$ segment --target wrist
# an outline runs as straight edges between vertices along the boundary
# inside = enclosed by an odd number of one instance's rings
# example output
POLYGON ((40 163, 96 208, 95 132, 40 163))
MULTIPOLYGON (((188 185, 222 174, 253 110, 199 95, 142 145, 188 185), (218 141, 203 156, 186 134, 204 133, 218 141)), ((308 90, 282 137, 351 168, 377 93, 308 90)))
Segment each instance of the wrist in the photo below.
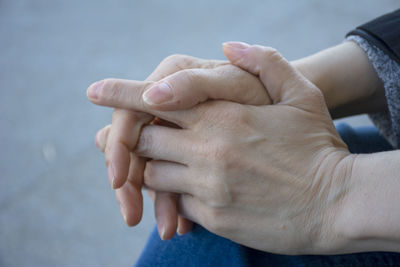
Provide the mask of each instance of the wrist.
POLYGON ((383 85, 364 51, 355 43, 348 41, 340 44, 307 57, 292 62, 295 67, 307 78, 317 86, 322 91, 327 105, 333 116, 337 117, 369 112, 374 112, 385 107, 383 85))
POLYGON ((317 67, 318 63, 317 61, 312 59, 312 56, 308 57, 305 57, 291 62, 293 65, 299 72, 320 89, 323 94, 328 108, 330 109, 336 105, 336 101, 332 93, 333 84, 332 80, 325 76, 323 72, 317 67))
POLYGON ((328 167, 324 173, 324 184, 328 185, 324 191, 325 197, 325 204, 323 208, 320 233, 315 244, 315 248, 319 254, 335 254, 346 253, 346 248, 353 238, 348 231, 347 224, 343 223, 344 215, 348 210, 347 207, 347 200, 351 194, 352 183, 351 182, 354 162, 357 156, 346 151, 337 151, 330 156, 324 165, 328 167))
POLYGON ((292 63, 297 70, 304 76, 320 89, 324 96, 325 101, 329 110, 333 109, 341 104, 337 96, 337 92, 334 91, 336 86, 334 77, 335 73, 327 74, 327 64, 323 62, 321 54, 325 51, 323 51, 294 61, 292 63))
POLYGON ((399 232, 400 216, 397 206, 400 200, 399 192, 400 188, 397 171, 397 166, 390 162, 397 162, 400 156, 397 151, 379 153, 352 155, 353 159, 351 169, 351 175, 348 181, 346 197, 342 201, 341 207, 334 221, 334 232, 340 241, 337 250, 341 253, 348 253, 372 251, 400 251, 400 236, 399 232))

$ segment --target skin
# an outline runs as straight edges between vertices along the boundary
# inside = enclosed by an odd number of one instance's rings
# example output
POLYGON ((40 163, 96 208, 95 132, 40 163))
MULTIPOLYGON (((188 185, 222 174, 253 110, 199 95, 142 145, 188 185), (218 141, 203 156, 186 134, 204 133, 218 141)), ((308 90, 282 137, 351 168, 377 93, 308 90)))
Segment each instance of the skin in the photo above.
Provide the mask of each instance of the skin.
MULTIPOLYGON (((184 109, 195 105, 208 99, 223 99, 255 105, 270 104, 270 99, 264 87, 257 77, 227 62, 221 61, 199 59, 187 56, 176 55, 166 58, 149 77, 145 82, 108 79, 94 84, 90 88, 100 85, 107 89, 97 98, 97 102, 108 95, 116 98, 112 101, 117 102, 121 99, 131 99, 128 92, 124 92, 122 88, 131 88, 142 95, 146 90, 162 82, 166 82, 174 89, 173 94, 175 98, 168 101, 160 106, 153 103, 149 104, 141 100, 141 106, 148 109, 157 107, 162 110, 169 109, 184 109), (149 81, 162 79, 159 83, 149 81)), ((100 150, 105 151, 106 162, 109 172, 109 180, 116 193, 117 199, 121 207, 121 212, 127 224, 133 226, 140 221, 142 213, 142 196, 141 192, 145 160, 132 153, 136 145, 141 127, 153 120, 155 116, 131 110, 117 108, 114 112, 112 126, 107 126, 96 135, 95 141, 100 150)), ((155 214, 160 235, 164 239, 172 238, 175 233, 183 234, 191 230, 191 223, 178 215, 176 207, 177 195, 163 192, 153 192, 149 190, 152 197, 155 202, 155 214)), ((165 125, 165 120, 160 122, 165 125)))
POLYGON ((204 226, 212 232, 244 245, 266 251, 291 254, 325 253, 334 246, 339 246, 343 241, 330 229, 343 200, 348 191, 347 180, 350 176, 353 159, 335 129, 320 90, 307 80, 273 49, 254 46, 237 49, 234 63, 261 77, 274 104, 256 107, 223 101, 213 101, 198 105, 192 109, 184 111, 186 119, 179 130, 156 126, 144 126, 136 151, 137 154, 154 159, 146 164, 145 184, 155 190, 181 193, 180 210, 183 215, 204 226), (163 145, 167 139, 170 145, 163 145))
MULTIPOLYGON (((331 114, 334 118, 366 112, 377 111, 386 107, 382 85, 364 52, 354 42, 346 42, 292 63, 298 70, 321 89, 331 114)), ((184 87, 180 86, 172 88, 175 99, 166 103, 147 105, 153 109, 168 110, 177 110, 187 108, 207 99, 225 99, 240 103, 253 104, 252 100, 242 92, 262 91, 261 87, 253 85, 247 81, 255 78, 250 76, 241 77, 228 72, 222 72, 232 77, 221 76, 221 69, 228 68, 227 62, 210 60, 203 60, 192 57, 180 55, 174 55, 165 59, 145 81, 157 81, 179 71, 179 77, 173 81, 187 81, 190 75, 192 81, 191 86, 184 87), (204 69, 210 72, 197 75, 195 73, 204 69), (215 75, 208 75, 215 71, 219 77, 219 81, 215 80, 215 75), (226 80, 235 82, 235 86, 227 84, 226 80), (212 92, 208 88, 219 88, 212 92), (231 88, 237 89, 234 95, 231 88), (208 86, 198 86, 203 84, 208 84, 208 86)), ((116 172, 116 195, 121 207, 121 213, 129 226, 135 225, 140 221, 142 212, 142 199, 141 190, 143 178, 144 160, 137 157, 132 151, 136 143, 141 127, 150 121, 153 117, 147 114, 123 109, 115 109, 113 117, 113 127, 107 126, 98 132, 95 139, 97 145, 101 151, 105 151, 107 166, 111 162, 115 162, 113 171, 109 171, 109 180, 112 185, 112 175, 116 172)), ((164 239, 172 238, 177 227, 179 235, 190 231, 191 223, 181 217, 176 218, 176 208, 175 210, 176 195, 147 190, 156 203, 155 207, 160 236, 164 239)), ((107 79, 107 85, 115 87, 119 86, 119 81, 114 79, 107 79)), ((229 50, 225 46, 224 51, 229 60, 230 56, 229 50)), ((267 104, 270 100, 264 103, 259 102, 256 104, 267 104)), ((146 86, 143 84, 135 84, 139 86, 146 86)), ((132 90, 138 90, 134 85, 132 90)))
MULTIPOLYGON (((217 234, 253 248, 280 253, 323 253, 324 240, 334 241, 334 236, 325 222, 330 221, 347 190, 346 181, 342 176, 350 171, 348 160, 349 152, 334 127, 320 90, 302 76, 274 50, 256 47, 250 49, 240 49, 235 53, 252 58, 243 62, 263 60, 254 66, 242 65, 261 78, 267 89, 274 105, 252 106, 223 101, 212 101, 197 105, 189 110, 152 114, 179 125, 182 129, 175 129, 154 125, 143 128, 135 153, 153 160, 146 163, 145 184, 155 190, 180 193, 179 204, 181 214, 217 234), (264 57, 255 57, 259 52, 264 57), (296 128, 296 134, 291 133, 296 128)), ((241 64, 241 60, 235 59, 236 64, 241 64)))
POLYGON ((386 110, 386 100, 383 86, 378 76, 368 58, 362 49, 355 43, 350 41, 342 43, 336 46, 329 48, 307 57, 292 62, 293 66, 301 72, 304 76, 315 84, 322 92, 331 115, 334 119, 358 114, 367 113, 381 112, 386 110))
MULTIPOLYGON (((361 231, 350 231, 348 227, 339 227, 345 225, 350 214, 354 214, 357 192, 359 192, 361 183, 354 175, 354 166, 371 163, 369 158, 365 159, 349 154, 333 127, 320 91, 297 72, 275 52, 267 52, 258 47, 259 56, 242 61, 230 57, 234 63, 260 77, 265 84, 275 105, 267 107, 268 111, 257 117, 255 109, 266 107, 250 107, 250 113, 247 108, 230 108, 231 103, 220 101, 202 104, 175 117, 179 112, 156 113, 131 104, 130 108, 147 112, 178 124, 184 129, 167 129, 145 130, 155 126, 147 126, 143 130, 136 153, 154 159, 146 164, 145 182, 156 190, 177 192, 182 194, 179 200, 182 214, 208 228, 214 232, 246 245, 269 251, 295 254, 300 253, 339 253, 369 249, 379 240, 380 249, 397 251, 398 244, 390 231, 386 231, 386 240, 379 229, 384 225, 382 221, 371 228, 371 224, 362 223, 361 231), (259 193, 271 192, 265 203, 255 203, 248 198, 248 193, 241 195, 242 187, 255 184, 244 181, 246 173, 261 180, 270 177, 278 177, 276 181, 259 193), (264 151, 270 151, 270 159, 277 155, 286 155, 282 160, 292 164, 282 166, 276 164, 276 169, 263 168, 265 160, 259 166, 255 163, 264 151), (256 156, 249 152, 250 163, 234 157, 235 152, 258 151, 262 146, 263 137, 257 144, 257 138, 248 138, 249 135, 264 136, 278 142, 263 142, 273 147, 263 147, 256 156), (249 169, 255 172, 245 172, 241 177, 229 176, 228 166, 240 166, 252 165, 249 169), (305 134, 299 141, 289 131, 277 131, 289 125, 296 125, 296 134, 305 134), (223 136, 219 141, 225 145, 207 146, 207 136, 223 136), (177 179, 175 173, 181 173, 180 177, 213 177, 199 183, 200 179, 177 179), (200 148, 199 159, 182 158, 182 154, 189 155, 196 155, 193 147, 200 148), (319 140, 315 146, 303 144, 310 132, 313 140, 319 140), (189 169, 191 174, 180 172, 177 162, 189 169), (229 222, 242 220, 251 217, 247 223, 230 225, 229 222), (174 176, 156 180, 157 172, 174 176), (174 146, 174 131, 185 131, 176 140, 174 146), (278 126, 274 119, 280 116, 287 118, 278 126), (272 208, 277 208, 279 203, 288 204, 281 212, 282 206, 274 213, 272 208), (304 152, 309 152, 314 161, 308 162, 304 152), (271 210, 271 218, 267 217, 260 220, 259 215, 266 215, 271 210), (243 128, 250 131, 244 137, 239 130, 243 128), (228 124, 216 119, 221 113, 228 124), (262 125, 264 121, 273 122, 274 127, 262 125), (253 207, 269 207, 269 209, 261 212, 253 207), (241 127, 231 129, 233 123, 241 123, 241 127), (246 229, 248 224, 254 224, 260 223, 252 229, 246 229), (179 153, 172 156, 174 147, 179 147, 179 153), (306 189, 306 194, 297 194, 301 188, 306 189), (268 222, 272 224, 272 229, 264 229, 268 222), (215 168, 200 168, 202 163, 206 166, 215 166, 215 168), (299 173, 310 180, 298 179, 299 173), (362 236, 369 233, 368 243, 362 236), (293 153, 296 146, 301 153, 293 153), (255 140, 257 145, 252 147, 251 141, 255 140), (275 61, 273 69, 268 64, 275 61), (374 235, 367 229, 375 229, 374 235), (239 149, 240 141, 245 143, 239 149), (271 81, 267 76, 276 77, 271 81), (231 114, 235 115, 233 119, 229 120, 231 114), (184 139, 191 134, 189 141, 184 139), (275 242, 262 242, 269 239, 275 242), (274 192, 281 193, 274 197, 274 192), (392 237, 388 243, 387 236, 392 237), (214 156, 222 155, 221 159, 214 156), (297 87, 302 90, 292 90, 297 87)), ((390 183, 377 184, 374 176, 368 176, 380 193, 386 192, 395 183, 392 174, 390 183)), ((399 218, 395 214, 390 221, 391 230, 395 230, 399 218)), ((105 97, 103 104, 129 108, 127 103, 119 104, 108 102, 105 97)), ((266 179, 249 192, 255 192, 270 182, 266 179)), ((388 203, 385 194, 373 194, 383 203, 388 203)), ((367 91, 364 100, 376 94, 367 91)), ((358 210, 359 217, 352 219, 362 218, 364 209, 358 210)), ((378 162, 389 158, 385 157, 374 158, 378 162)), ((259 201, 263 197, 254 197, 259 201)))

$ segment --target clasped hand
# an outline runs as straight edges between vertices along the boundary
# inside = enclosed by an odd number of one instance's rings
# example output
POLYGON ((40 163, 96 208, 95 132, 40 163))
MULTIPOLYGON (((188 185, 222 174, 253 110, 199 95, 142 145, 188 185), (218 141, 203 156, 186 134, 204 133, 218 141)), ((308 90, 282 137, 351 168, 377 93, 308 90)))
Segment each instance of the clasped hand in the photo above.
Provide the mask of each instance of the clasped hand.
POLYGON ((94 103, 116 108, 112 124, 99 132, 96 138, 97 145, 105 150, 110 182, 116 188, 121 210, 128 224, 133 225, 140 221, 142 207, 141 188, 142 184, 155 192, 155 209, 160 235, 164 238, 172 237, 178 226, 178 232, 184 233, 191 229, 188 220, 198 223, 212 232, 249 247, 271 252, 288 254, 309 253, 331 253, 344 242, 335 230, 335 219, 341 212, 341 203, 346 197, 353 158, 336 131, 331 119, 321 91, 297 71, 274 49, 237 43, 229 43, 224 46, 224 51, 231 63, 211 61, 198 61, 186 58, 186 64, 165 75, 165 63, 160 65, 156 73, 164 72, 158 77, 153 73, 146 82, 129 81, 109 79, 91 85, 88 90, 89 99, 94 103), (153 123, 156 116, 161 123, 153 123))

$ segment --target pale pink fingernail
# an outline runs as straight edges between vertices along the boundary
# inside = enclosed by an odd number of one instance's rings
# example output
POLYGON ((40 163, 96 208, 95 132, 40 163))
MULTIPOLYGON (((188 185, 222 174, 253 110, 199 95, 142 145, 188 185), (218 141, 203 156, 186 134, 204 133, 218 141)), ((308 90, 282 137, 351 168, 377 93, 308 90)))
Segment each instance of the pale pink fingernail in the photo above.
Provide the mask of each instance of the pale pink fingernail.
POLYGON ((182 236, 184 233, 181 228, 182 228, 180 223, 179 222, 177 229, 177 234, 180 236, 182 236))
POLYGON ((152 87, 146 91, 145 92, 142 97, 145 102, 150 105, 156 105, 161 104, 170 100, 173 98, 173 94, 172 89, 167 83, 163 82, 158 84, 157 84, 152 87))
POLYGON ((223 48, 224 52, 227 57, 232 63, 237 64, 241 62, 245 57, 249 50, 248 49, 250 46, 245 43, 239 42, 225 42, 227 43, 223 43, 223 48))
POLYGON ((98 138, 99 140, 99 132, 97 132, 94 139, 95 145, 100 149, 99 143, 98 138))
POLYGON ((112 188, 113 190, 115 187, 115 175, 114 170, 112 162, 110 165, 109 163, 108 170, 108 178, 110 185, 112 188))
POLYGON ((166 229, 165 227, 162 223, 157 221, 159 235, 161 240, 165 240, 165 235, 166 229))
POLYGON ((162 240, 166 240, 165 233, 166 235, 166 230, 164 226, 162 228, 161 238, 162 240))
POLYGON ((100 151, 104 151, 104 148, 102 146, 102 142, 100 142, 100 135, 101 131, 98 131, 96 134, 95 138, 94 142, 95 140, 95 144, 100 151))
POLYGON ((127 215, 126 215, 125 211, 122 211, 123 218, 126 224, 128 225, 127 215))
POLYGON ((236 50, 242 50, 246 49, 250 47, 249 45, 243 42, 239 42, 232 41, 228 42, 225 42, 221 45, 223 45, 223 47, 236 50))
POLYGON ((125 210, 121 204, 120 207, 120 212, 126 224, 128 225, 127 216, 125 210))
POLYGON ((89 98, 97 99, 100 93, 100 91, 103 85, 104 81, 103 80, 95 83, 88 88, 87 94, 89 98))

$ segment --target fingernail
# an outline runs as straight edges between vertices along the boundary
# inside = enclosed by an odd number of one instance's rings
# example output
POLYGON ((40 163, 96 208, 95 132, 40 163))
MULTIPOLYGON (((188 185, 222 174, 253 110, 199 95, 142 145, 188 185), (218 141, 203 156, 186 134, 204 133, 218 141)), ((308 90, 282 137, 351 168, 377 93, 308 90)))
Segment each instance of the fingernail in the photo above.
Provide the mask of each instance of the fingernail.
POLYGON ((157 84, 149 89, 144 93, 142 97, 145 102, 150 105, 156 105, 161 104, 170 100, 173 98, 172 88, 167 84, 167 83, 164 82, 157 84))
POLYGON ((249 45, 243 42, 235 42, 231 41, 229 42, 225 42, 221 45, 223 45, 223 47, 236 50, 243 50, 249 48, 249 45))
POLYGON ((105 146, 106 140, 105 142, 105 137, 102 130, 99 130, 96 134, 95 139, 95 143, 98 149, 102 152, 106 151, 105 150, 105 146))
POLYGON ((123 210, 123 218, 126 224, 128 225, 127 216, 123 210))
POLYGON ((99 146, 100 148, 99 143, 99 132, 97 132, 94 139, 95 144, 100 150, 99 146))
POLYGON ((177 233, 180 237, 181 236, 184 234, 181 228, 181 224, 179 222, 177 229, 177 233))
POLYGON ((95 141, 95 144, 100 151, 101 151, 103 150, 101 146, 100 139, 100 131, 98 131, 95 136, 94 143, 95 141))
POLYGON ((120 207, 120 212, 126 224, 128 225, 127 216, 125 210, 121 204, 120 207))
POLYGON ((165 234, 166 230, 165 226, 161 224, 160 226, 159 224, 159 232, 160 238, 161 240, 165 240, 165 234))
POLYGON ((165 227, 162 227, 162 231, 161 238, 162 240, 166 240, 165 234, 166 230, 165 227))
POLYGON ((114 171, 113 164, 110 164, 108 168, 108 178, 111 188, 114 189, 115 187, 115 183, 114 185, 115 179, 115 175, 114 171))
POLYGON ((103 80, 95 83, 88 88, 87 94, 89 98, 97 99, 100 93, 100 91, 104 82, 103 80))

